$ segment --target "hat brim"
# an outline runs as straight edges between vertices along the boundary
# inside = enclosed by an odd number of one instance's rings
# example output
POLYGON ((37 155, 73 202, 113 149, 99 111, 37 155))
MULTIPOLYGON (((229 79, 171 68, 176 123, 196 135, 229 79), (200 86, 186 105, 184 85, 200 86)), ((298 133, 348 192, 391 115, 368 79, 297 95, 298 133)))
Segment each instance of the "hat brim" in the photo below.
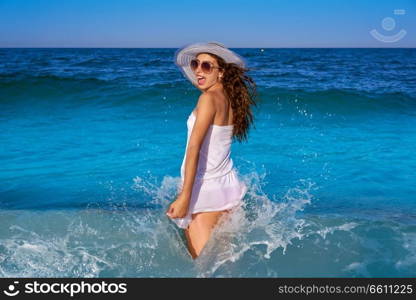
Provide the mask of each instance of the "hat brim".
POLYGON ((192 59, 196 58, 197 54, 202 52, 211 53, 215 54, 224 59, 225 63, 234 63, 239 66, 244 68, 246 64, 243 58, 234 52, 230 50, 221 44, 217 42, 210 42, 206 43, 196 43, 187 45, 179 49, 175 53, 175 63, 180 69, 183 74, 187 78, 196 86, 198 86, 196 77, 194 73, 190 67, 190 63, 192 59))

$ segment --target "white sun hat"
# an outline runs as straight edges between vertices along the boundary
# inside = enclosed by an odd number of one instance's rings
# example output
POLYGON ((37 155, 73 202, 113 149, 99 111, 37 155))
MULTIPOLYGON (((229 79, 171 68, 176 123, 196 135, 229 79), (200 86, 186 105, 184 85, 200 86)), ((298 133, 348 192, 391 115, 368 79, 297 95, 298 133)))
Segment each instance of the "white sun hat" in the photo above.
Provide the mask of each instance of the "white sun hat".
POLYGON ((192 59, 196 58, 197 54, 203 52, 212 53, 224 59, 225 63, 234 63, 241 67, 245 68, 246 63, 242 57, 227 48, 223 44, 216 42, 209 42, 205 43, 197 43, 189 44, 179 49, 175 53, 175 63, 180 69, 184 76, 188 78, 196 87, 198 82, 194 73, 190 67, 190 63, 192 59))

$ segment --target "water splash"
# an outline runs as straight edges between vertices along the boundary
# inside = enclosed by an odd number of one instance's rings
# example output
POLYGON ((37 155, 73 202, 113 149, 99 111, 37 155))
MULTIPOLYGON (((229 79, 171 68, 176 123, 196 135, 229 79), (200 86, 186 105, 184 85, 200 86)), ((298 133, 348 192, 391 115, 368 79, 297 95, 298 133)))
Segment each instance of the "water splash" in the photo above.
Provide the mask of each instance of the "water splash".
MULTIPOLYGON (((153 178, 135 177, 131 187, 138 198, 145 197, 151 205, 147 208, 137 208, 119 203, 113 207, 106 205, 74 210, 0 210, 0 216, 3 225, 0 229, 0 276, 5 277, 188 277, 341 276, 407 276, 414 275, 415 260, 414 225, 406 218, 408 224, 399 224, 396 220, 366 220, 330 214, 315 215, 303 212, 305 208, 313 202, 316 185, 311 179, 299 180, 280 197, 275 193, 269 196, 262 192, 263 176, 255 173, 242 176, 249 189, 242 205, 220 219, 220 223, 214 230, 211 238, 198 259, 192 260, 188 252, 183 231, 166 217, 165 210, 176 194, 179 178, 165 176, 160 184, 153 178)), ((113 191, 110 197, 112 202, 125 201, 123 193, 118 200, 118 190, 113 186, 107 188, 113 191)))
POLYGON ((303 210, 304 206, 310 203, 312 198, 311 191, 315 184, 309 180, 300 180, 297 186, 288 190, 281 202, 272 201, 264 194, 257 194, 252 191, 249 192, 243 206, 239 207, 221 220, 221 225, 216 227, 210 240, 203 251, 204 253, 197 259, 198 277, 208 277, 216 274, 217 270, 227 268, 227 263, 234 263, 239 260, 249 251, 253 251, 254 246, 263 245, 265 246, 264 250, 257 247, 257 255, 269 259, 271 254, 278 248, 282 248, 284 254, 287 246, 295 238, 302 239, 301 229, 305 222, 304 220, 296 216, 296 212, 303 210))

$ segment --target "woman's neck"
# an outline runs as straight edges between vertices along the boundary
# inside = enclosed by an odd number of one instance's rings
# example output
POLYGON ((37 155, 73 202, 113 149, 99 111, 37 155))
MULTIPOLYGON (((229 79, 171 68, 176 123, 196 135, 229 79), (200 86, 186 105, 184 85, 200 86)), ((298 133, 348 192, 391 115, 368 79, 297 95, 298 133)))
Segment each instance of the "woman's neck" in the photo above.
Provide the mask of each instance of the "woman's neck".
POLYGON ((218 82, 216 83, 207 89, 203 91, 205 92, 212 91, 216 91, 223 90, 223 86, 221 82, 218 82))

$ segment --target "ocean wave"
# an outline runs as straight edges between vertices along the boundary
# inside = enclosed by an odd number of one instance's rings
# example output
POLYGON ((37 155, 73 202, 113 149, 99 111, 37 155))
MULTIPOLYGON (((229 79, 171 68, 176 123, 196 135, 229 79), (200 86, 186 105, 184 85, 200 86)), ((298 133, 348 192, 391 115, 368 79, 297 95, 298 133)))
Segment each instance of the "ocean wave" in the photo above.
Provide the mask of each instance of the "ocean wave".
POLYGON ((47 99, 77 99, 80 93, 88 92, 89 93, 93 92, 97 94, 101 92, 107 92, 110 88, 109 83, 105 80, 99 79, 92 77, 79 78, 56 76, 58 75, 48 75, 28 76, 17 73, 12 76, 4 76, 0 75, 0 91, 1 95, 0 100, 1 102, 12 101, 21 101, 25 102, 29 99, 36 99, 41 102, 47 99))
MULTIPOLYGON (((185 78, 179 76, 173 70, 163 76, 154 73, 151 80, 147 80, 140 75, 134 76, 121 74, 111 78, 107 78, 88 75, 79 76, 75 77, 71 75, 65 76, 49 74, 29 75, 24 72, 4 73, 0 75, 0 81, 1 101, 21 99, 23 102, 28 94, 32 98, 38 96, 40 100, 47 98, 62 97, 76 101, 80 98, 80 93, 93 93, 102 97, 112 97, 111 102, 127 104, 125 97, 137 100, 143 98, 165 96, 169 94, 170 98, 196 97, 198 92, 185 78)), ((273 105, 273 110, 284 111, 307 111, 321 113, 331 112, 345 114, 351 113, 360 114, 375 112, 397 112, 414 115, 416 111, 416 92, 385 89, 386 90, 369 91, 358 88, 326 88, 322 86, 306 88, 268 86, 260 82, 258 86, 259 101, 266 105, 273 105)), ((284 78, 286 73, 282 73, 280 77, 284 78)))
POLYGON ((328 89, 316 90, 294 89, 286 89, 272 87, 259 89, 259 96, 263 104, 276 103, 279 108, 283 110, 308 110, 316 112, 330 112, 346 114, 351 113, 355 113, 364 114, 374 112, 395 112, 400 111, 405 113, 414 114, 416 111, 416 95, 411 94, 404 92, 397 92, 373 93, 351 89, 328 89))
POLYGON ((29 75, 24 72, 14 72, 16 73, 0 74, 0 87, 18 86, 28 84, 47 84, 51 85, 56 84, 68 82, 68 83, 73 82, 80 83, 84 82, 101 83, 106 83, 108 80, 101 79, 94 77, 75 77, 71 75, 67 76, 62 76, 51 74, 29 75))
POLYGON ((306 277, 342 277, 413 276, 416 263, 414 225, 382 220, 367 220, 334 215, 302 213, 304 209, 314 201, 314 183, 307 179, 298 181, 294 186, 290 187, 282 198, 269 197, 261 192, 258 174, 249 174, 242 177, 250 186, 244 205, 223 218, 213 232, 212 237, 197 260, 193 261, 188 253, 183 232, 165 216, 165 210, 176 194, 177 178, 166 176, 161 185, 136 176, 134 188, 148 195, 151 203, 159 204, 162 208, 146 209, 134 209, 128 206, 119 206, 111 211, 98 206, 76 210, 0 210, 3 228, 0 238, 0 276, 5 277, 306 277))

